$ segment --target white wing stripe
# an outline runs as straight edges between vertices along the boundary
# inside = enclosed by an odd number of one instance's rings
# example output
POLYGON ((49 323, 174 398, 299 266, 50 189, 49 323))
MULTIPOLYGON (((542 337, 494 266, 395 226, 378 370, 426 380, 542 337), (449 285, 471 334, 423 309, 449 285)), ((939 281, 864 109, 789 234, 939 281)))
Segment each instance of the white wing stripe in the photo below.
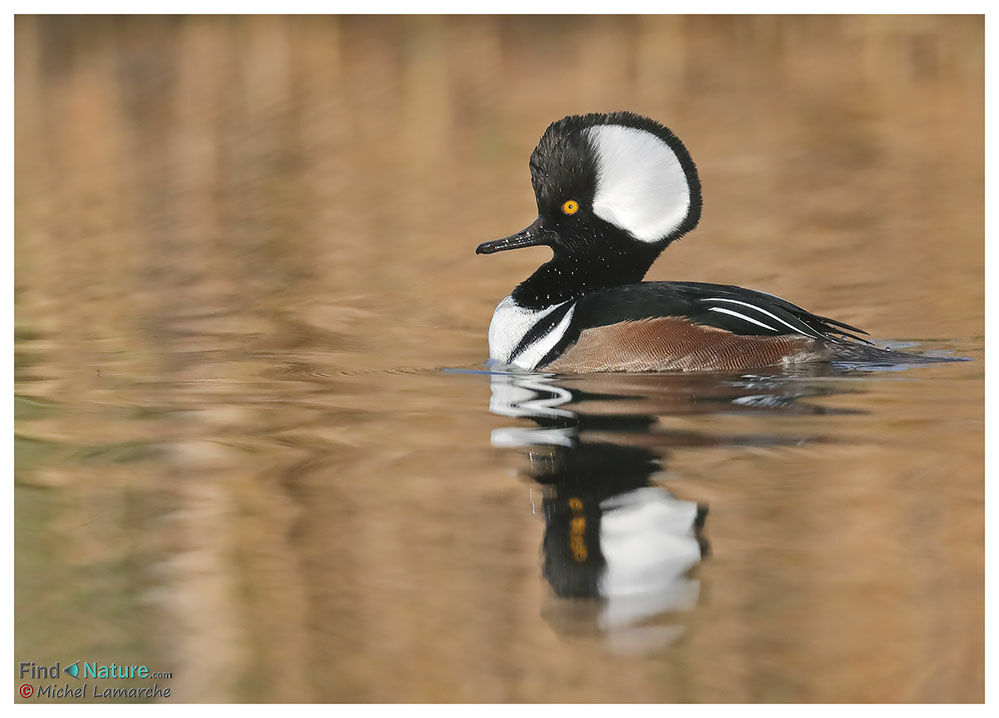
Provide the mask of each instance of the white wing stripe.
POLYGON ((717 307, 710 307, 708 311, 713 311, 728 314, 765 328, 778 333, 778 330, 771 327, 764 323, 729 309, 717 307))
POLYGON ((748 307, 755 310, 776 320, 795 331, 819 338, 823 338, 817 334, 806 325, 802 324, 805 327, 804 332, 801 327, 796 327, 768 311, 757 306, 738 300, 717 297, 705 299, 704 301, 728 302, 748 307))

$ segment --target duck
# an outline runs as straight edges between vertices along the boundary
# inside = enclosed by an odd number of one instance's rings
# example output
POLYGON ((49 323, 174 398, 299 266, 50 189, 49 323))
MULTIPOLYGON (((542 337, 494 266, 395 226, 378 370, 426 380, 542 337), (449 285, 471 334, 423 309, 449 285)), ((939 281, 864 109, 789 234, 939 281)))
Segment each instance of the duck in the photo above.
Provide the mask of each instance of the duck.
POLYGON ((895 361, 903 353, 875 347, 858 327, 812 313, 772 294, 739 286, 683 281, 641 281, 658 257, 672 243, 695 228, 702 214, 702 191, 697 169, 686 147, 671 130, 653 119, 626 111, 567 116, 548 126, 530 157, 529 168, 539 215, 530 225, 515 234, 478 245, 475 253, 485 255, 527 247, 548 246, 554 255, 498 303, 488 329, 490 363, 522 371, 567 374, 598 372, 687 371, 726 371, 833 361, 895 361))

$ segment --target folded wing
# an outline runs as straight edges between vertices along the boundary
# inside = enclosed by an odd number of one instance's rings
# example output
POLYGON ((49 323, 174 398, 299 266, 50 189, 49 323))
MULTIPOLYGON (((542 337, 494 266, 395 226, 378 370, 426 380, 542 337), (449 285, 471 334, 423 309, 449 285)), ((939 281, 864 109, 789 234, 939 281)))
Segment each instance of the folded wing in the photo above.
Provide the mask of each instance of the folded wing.
POLYGON ((617 287, 582 297, 577 303, 571 324, 560 341, 540 364, 547 371, 566 372, 676 370, 736 370, 821 359, 828 355, 830 344, 868 343, 854 333, 863 331, 849 325, 813 314, 774 295, 733 286, 683 282, 650 282, 617 287))

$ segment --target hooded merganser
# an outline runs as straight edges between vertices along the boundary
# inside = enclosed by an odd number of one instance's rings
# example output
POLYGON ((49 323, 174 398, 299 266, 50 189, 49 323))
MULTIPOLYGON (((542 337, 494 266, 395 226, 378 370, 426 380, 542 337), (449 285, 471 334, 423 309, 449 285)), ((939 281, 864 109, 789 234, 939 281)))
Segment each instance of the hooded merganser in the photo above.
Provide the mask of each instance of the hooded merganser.
POLYGON ((654 120, 628 112, 564 117, 548 127, 531 156, 530 167, 539 216, 530 226, 512 236, 478 245, 477 255, 542 244, 550 247, 555 255, 498 304, 489 327, 490 358, 521 369, 569 373, 604 371, 738 370, 811 361, 899 359, 900 353, 877 349, 854 333, 867 333, 842 322, 815 315, 774 295, 735 286, 688 282, 641 282, 653 262, 670 243, 695 227, 701 215, 701 189, 696 167, 683 143, 667 128, 654 120))

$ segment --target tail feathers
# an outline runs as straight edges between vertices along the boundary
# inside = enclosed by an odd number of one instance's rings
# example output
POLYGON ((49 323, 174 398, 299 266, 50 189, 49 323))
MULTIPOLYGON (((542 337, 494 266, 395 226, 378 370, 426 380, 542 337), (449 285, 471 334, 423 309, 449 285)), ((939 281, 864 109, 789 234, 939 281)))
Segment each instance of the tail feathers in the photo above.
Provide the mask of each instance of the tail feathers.
POLYGON ((880 348, 868 342, 863 344, 848 342, 831 344, 833 352, 830 360, 835 363, 854 363, 868 365, 888 365, 899 366, 938 363, 958 361, 967 361, 962 357, 944 357, 923 355, 880 348))

